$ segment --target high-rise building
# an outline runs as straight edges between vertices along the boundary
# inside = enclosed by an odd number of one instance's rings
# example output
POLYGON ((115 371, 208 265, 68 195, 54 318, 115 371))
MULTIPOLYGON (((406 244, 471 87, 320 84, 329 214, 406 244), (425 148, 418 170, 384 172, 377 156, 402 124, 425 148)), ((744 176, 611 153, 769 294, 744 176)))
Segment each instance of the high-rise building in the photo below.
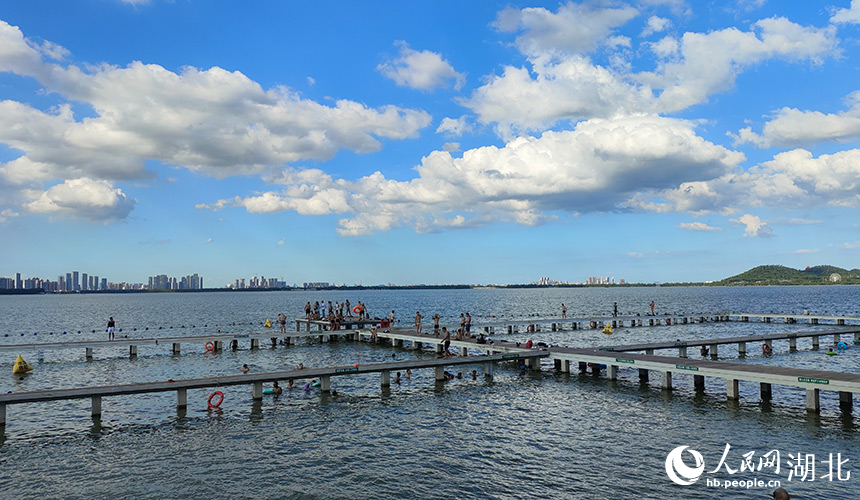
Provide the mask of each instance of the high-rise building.
POLYGON ((70 273, 66 273, 65 288, 66 291, 73 291, 74 287, 72 279, 72 274, 70 273))
POLYGON ((102 278, 101 280, 101 284, 100 289, 102 290, 106 290, 108 289, 107 278, 102 278))
POLYGON ((81 287, 80 288, 79 271, 73 271, 72 274, 72 290, 75 291, 80 291, 81 287))
POLYGON ((15 288, 18 289, 22 289, 23 287, 23 283, 21 275, 21 273, 16 273, 15 278, 15 288))
POLYGON ((86 273, 82 273, 81 278, 81 290, 86 291, 88 290, 88 274, 86 273))

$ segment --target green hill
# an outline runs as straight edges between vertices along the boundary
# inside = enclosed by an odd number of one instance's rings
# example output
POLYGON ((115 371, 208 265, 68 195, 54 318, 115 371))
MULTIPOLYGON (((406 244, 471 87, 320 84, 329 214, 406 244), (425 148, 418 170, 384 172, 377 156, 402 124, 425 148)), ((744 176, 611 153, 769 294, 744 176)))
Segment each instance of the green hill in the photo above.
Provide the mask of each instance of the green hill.
POLYGON ((743 273, 725 279, 713 284, 725 286, 737 286, 752 285, 756 286, 777 285, 813 285, 836 284, 860 284, 860 269, 847 270, 842 268, 826 265, 808 267, 803 270, 799 270, 779 265, 763 265, 751 269, 743 273))

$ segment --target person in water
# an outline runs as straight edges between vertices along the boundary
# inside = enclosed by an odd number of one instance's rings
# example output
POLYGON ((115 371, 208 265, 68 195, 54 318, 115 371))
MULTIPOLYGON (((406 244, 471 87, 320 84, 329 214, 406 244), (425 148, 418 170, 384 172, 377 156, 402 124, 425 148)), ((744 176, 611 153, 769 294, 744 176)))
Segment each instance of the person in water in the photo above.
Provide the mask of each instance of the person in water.
POLYGON ((273 394, 277 396, 282 394, 283 390, 279 385, 278 381, 273 381, 273 386, 272 390, 273 394))
POLYGON ((250 370, 249 366, 246 364, 242 364, 244 365, 240 368, 240 372, 244 373, 248 373, 250 370))

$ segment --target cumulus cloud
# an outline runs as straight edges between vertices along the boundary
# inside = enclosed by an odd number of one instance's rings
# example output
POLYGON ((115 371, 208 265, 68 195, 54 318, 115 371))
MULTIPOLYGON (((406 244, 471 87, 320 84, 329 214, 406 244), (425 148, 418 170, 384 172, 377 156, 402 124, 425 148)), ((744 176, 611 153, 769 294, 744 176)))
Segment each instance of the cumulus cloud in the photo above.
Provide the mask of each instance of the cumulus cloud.
POLYGON ((737 219, 730 219, 730 222, 745 226, 744 235, 746 237, 758 237, 769 238, 774 236, 773 232, 766 222, 762 221, 759 217, 749 214, 745 214, 737 219))
POLYGON ((650 16, 646 22, 646 25, 641 34, 642 37, 646 37, 652 34, 662 32, 672 25, 671 20, 664 18, 656 16, 650 16))
POLYGON ((20 214, 11 209, 5 209, 1 211, 0 212, 0 223, 5 222, 11 218, 14 217, 18 217, 20 214))
POLYGON ((860 0, 852 0, 849 7, 834 10, 830 20, 832 23, 843 24, 856 24, 860 23, 860 0))
POLYGON ((436 128, 436 133, 444 134, 450 137, 458 137, 473 130, 473 126, 469 121, 467 116, 464 115, 456 119, 446 117, 441 120, 440 125, 436 128))
POLYGON ((792 62, 807 61, 818 65, 824 58, 839 55, 835 27, 818 28, 802 26, 783 18, 769 18, 753 23, 753 31, 745 32, 732 28, 705 33, 685 33, 679 42, 678 60, 667 59, 653 72, 644 72, 636 76, 640 81, 651 87, 664 89, 655 103, 661 112, 678 111, 706 101, 710 95, 732 88, 738 74, 744 69, 769 59, 780 59, 792 62))
POLYGON ((406 42, 399 40, 396 44, 400 46, 400 53, 398 58, 388 61, 377 66, 377 70, 400 86, 404 86, 424 91, 429 91, 448 86, 453 79, 453 88, 458 91, 465 83, 465 75, 456 71, 450 63, 437 53, 426 50, 418 51, 410 48, 406 42))
POLYGON ((531 226, 541 224, 559 217, 556 212, 579 213, 617 210, 632 194, 643 188, 663 189, 687 181, 705 180, 721 176, 736 166, 744 157, 697 137, 690 122, 651 116, 581 122, 573 131, 547 132, 539 137, 520 137, 501 147, 488 146, 465 151, 459 159, 444 151, 436 151, 425 157, 415 169, 418 176, 410 181, 397 181, 385 178, 380 172, 352 181, 334 178, 318 170, 285 170, 271 182, 285 185, 283 190, 221 200, 198 207, 217 210, 229 207, 242 207, 251 212, 274 212, 290 210, 305 214, 344 214, 337 230, 344 235, 359 235, 404 226, 423 232, 478 226, 499 221, 531 226))
POLYGON ((722 228, 711 226, 701 222, 694 222, 690 223, 680 223, 678 228, 693 231, 708 231, 706 232, 721 231, 722 228))
POLYGON ((786 107, 776 111, 773 118, 765 124, 761 134, 752 131, 751 126, 729 135, 735 139, 735 144, 751 144, 763 148, 769 148, 775 146, 804 146, 826 141, 842 143, 856 140, 860 135, 860 91, 855 91, 844 99, 850 108, 840 113, 824 113, 819 111, 801 110, 786 107))
POLYGON ((638 15, 638 10, 632 7, 612 8, 593 7, 589 4, 569 2, 559 7, 555 14, 543 8, 530 8, 518 9, 510 7, 503 10, 497 15, 494 25, 500 32, 522 32, 516 39, 515 44, 522 53, 531 56, 536 56, 548 53, 559 54, 572 54, 592 51, 602 42, 606 40, 615 28, 619 27, 638 15))
MULTIPOLYGON (((24 153, 17 159, 0 165, 0 177, 7 184, 86 179, 114 181, 151 178, 155 175, 145 169, 144 160, 149 158, 218 177, 262 173, 273 167, 305 160, 326 161, 343 148, 360 153, 376 152, 382 147, 380 139, 403 139, 416 137, 419 130, 428 126, 432 117, 424 111, 390 106, 371 108, 355 101, 337 100, 331 107, 306 99, 284 87, 265 89, 241 73, 215 67, 205 70, 187 67, 176 73, 157 65, 133 62, 125 67, 106 65, 82 67, 45 62, 48 55, 55 59, 66 52, 55 45, 37 45, 27 40, 18 28, 0 20, 0 71, 32 78, 63 99, 91 104, 95 115, 78 120, 67 103, 46 112, 9 99, 0 103, 0 141, 24 153)), ((103 207, 96 205, 89 217, 100 212, 110 216, 123 212, 100 211, 103 207)), ((30 206, 48 211, 53 205, 47 202, 30 206)))
POLYGON ((84 178, 79 179, 68 180, 61 184, 53 186, 41 194, 34 200, 25 205, 28 210, 35 213, 43 213, 72 216, 96 222, 106 222, 126 218, 138 200, 127 197, 120 189, 114 187, 107 181, 84 178))
MULTIPOLYGON (((507 140, 521 134, 544 130, 562 121, 575 121, 592 118, 610 118, 629 114, 677 112, 707 101, 713 94, 730 90, 742 71, 771 59, 819 64, 827 57, 836 57, 839 53, 835 27, 818 28, 799 25, 784 18, 771 18, 758 21, 746 32, 733 28, 703 33, 687 32, 680 38, 666 37, 656 42, 643 44, 657 58, 653 71, 632 72, 627 57, 633 54, 611 31, 637 14, 636 9, 606 9, 569 3, 564 5, 554 14, 541 8, 518 9, 508 8, 500 13, 494 25, 502 32, 523 31, 514 43, 527 57, 527 66, 504 66, 501 75, 492 75, 467 98, 460 102, 475 113, 479 122, 493 125, 498 135, 507 140), (598 46, 615 51, 608 56, 609 66, 596 65, 588 54, 598 46), (597 19, 593 24, 583 22, 592 18, 597 19)), ((648 24, 653 28, 666 27, 658 17, 648 24)))

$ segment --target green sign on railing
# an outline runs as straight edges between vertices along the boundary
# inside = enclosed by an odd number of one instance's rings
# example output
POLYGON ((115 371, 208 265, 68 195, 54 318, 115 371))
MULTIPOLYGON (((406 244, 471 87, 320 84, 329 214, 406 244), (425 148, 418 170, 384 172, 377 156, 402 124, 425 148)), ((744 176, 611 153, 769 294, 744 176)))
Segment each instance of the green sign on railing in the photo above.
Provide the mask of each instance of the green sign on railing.
POLYGON ((519 357, 519 355, 517 354, 504 354, 503 356, 502 354, 502 359, 514 359, 519 357))
POLYGON ((818 384, 822 384, 826 385, 830 383, 828 379, 818 379, 802 377, 798 377, 798 381, 800 382, 818 384))
POLYGON ((617 358, 616 357, 616 362, 624 363, 628 363, 633 364, 635 361, 631 359, 617 358))
POLYGON ((676 365, 676 367, 677 369, 693 371, 698 371, 698 367, 693 366, 681 365, 676 365))
POLYGON ((358 367, 348 367, 346 368, 341 368, 335 369, 335 373, 341 373, 358 372, 358 367))

